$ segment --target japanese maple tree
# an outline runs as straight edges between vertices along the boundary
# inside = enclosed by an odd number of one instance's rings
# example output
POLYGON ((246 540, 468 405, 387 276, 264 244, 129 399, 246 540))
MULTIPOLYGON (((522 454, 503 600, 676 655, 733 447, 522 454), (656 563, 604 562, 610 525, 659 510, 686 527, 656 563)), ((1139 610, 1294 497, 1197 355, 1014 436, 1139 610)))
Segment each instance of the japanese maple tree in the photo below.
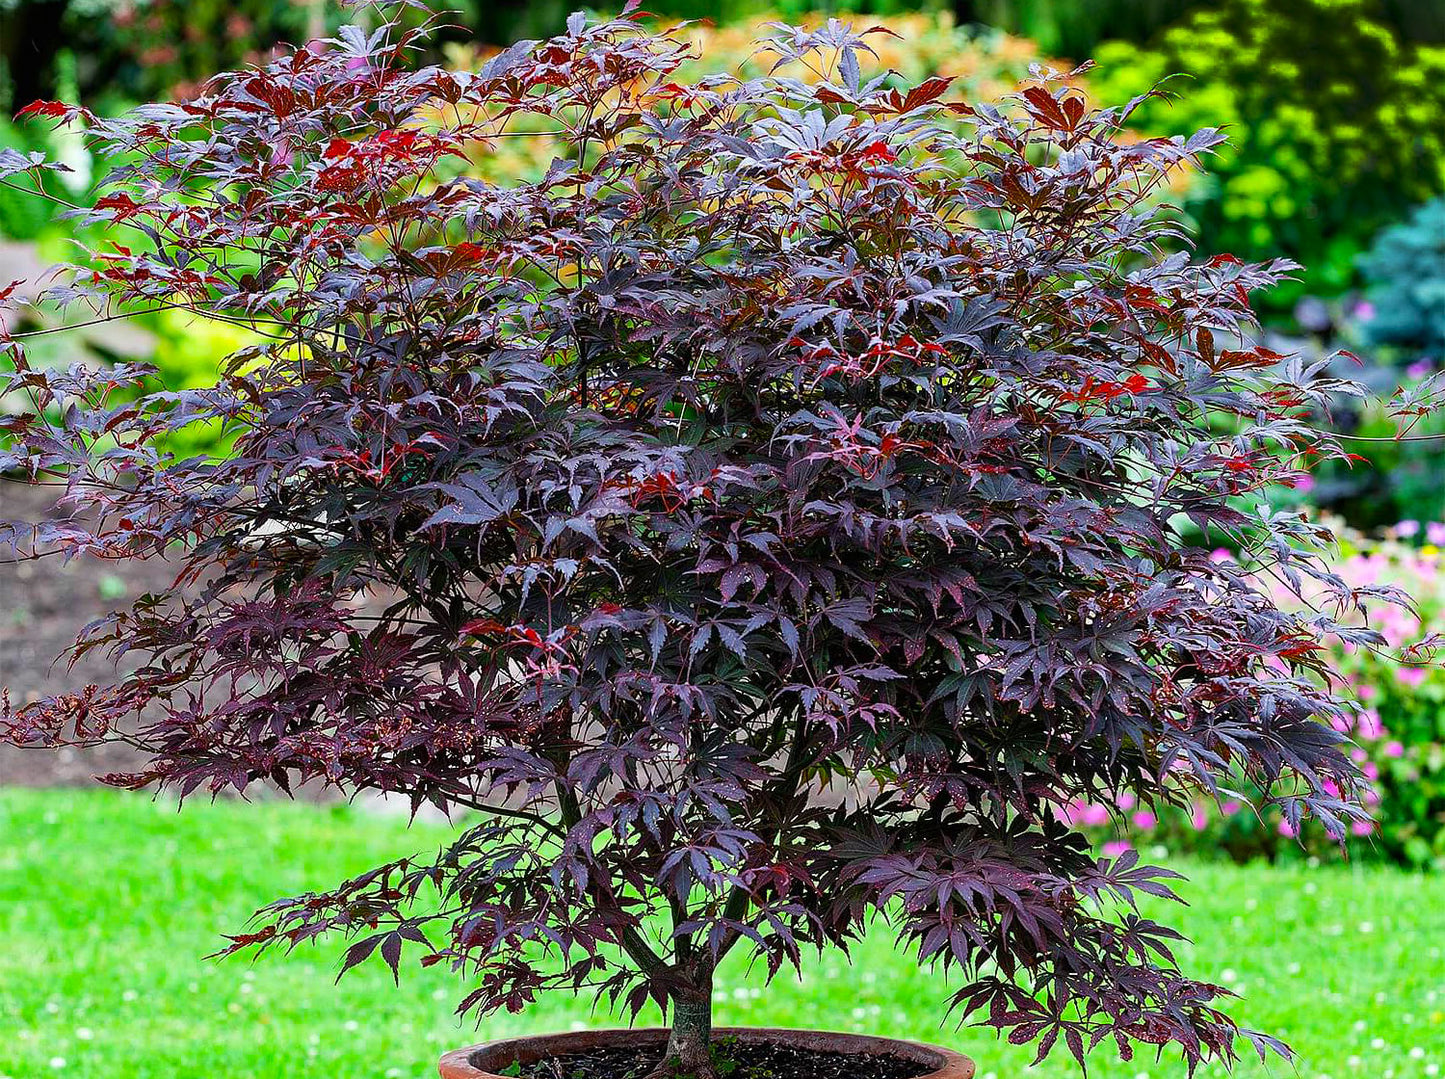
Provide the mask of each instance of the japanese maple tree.
MULTIPOLYGON (((25 111, 77 125, 114 164, 93 207, 75 212, 114 239, 50 286, 48 299, 103 319, 173 307, 252 328, 259 343, 229 358, 214 389, 167 391, 145 367, 33 369, 16 334, 0 389, 34 406, 0 419, 0 465, 16 480, 59 484, 70 513, 3 532, 14 553, 172 558, 176 584, 85 630, 76 645, 126 660, 113 684, 4 709, 3 737, 23 745, 131 742, 148 763, 113 784, 217 793, 267 783, 398 793, 456 816, 457 838, 435 858, 401 858, 335 888, 270 905, 229 949, 291 947, 330 932, 352 937, 344 961, 448 963, 469 985, 461 1011, 519 1010, 544 991, 593 989, 634 1016, 652 1001, 670 1017, 669 1068, 706 1076, 714 970, 735 949, 751 951, 770 975, 887 923, 919 958, 954 975, 946 1003, 1048 1053, 1060 1042, 1078 1060, 1101 1041, 1178 1048, 1187 1065, 1236 1055, 1239 1031, 1219 1005, 1228 992, 1177 969, 1172 931, 1135 911, 1136 894, 1169 895, 1167 870, 1096 856, 1064 819, 1071 800, 1160 803, 1242 771, 1296 824, 1309 815, 1338 835, 1360 811, 1318 648, 1329 631, 1368 645, 1373 631, 1342 627, 1356 599, 1315 554, 1328 532, 1295 516, 1254 509, 1261 488, 1338 449, 1310 426, 1339 384, 1248 342, 1249 295, 1293 269, 1161 254, 1160 186, 1222 139, 1120 139, 1129 107, 1095 110, 1067 79, 1043 75, 1001 106, 953 101, 946 78, 909 87, 869 63, 868 35, 839 24, 777 30, 767 47, 788 65, 766 78, 674 81, 686 47, 629 16, 596 25, 574 15, 563 37, 512 46, 474 73, 412 66, 420 33, 383 26, 211 81, 198 98, 107 119, 52 102, 25 111), (539 129, 568 147, 540 181, 500 186, 468 176, 467 160, 539 129), (1212 560, 1203 537, 1230 536, 1254 567, 1330 599, 1317 616, 1283 612, 1238 564, 1212 560), (235 435, 229 456, 178 458, 169 436, 203 422, 235 435)), ((50 164, 5 150, 0 178, 23 185, 50 164)))

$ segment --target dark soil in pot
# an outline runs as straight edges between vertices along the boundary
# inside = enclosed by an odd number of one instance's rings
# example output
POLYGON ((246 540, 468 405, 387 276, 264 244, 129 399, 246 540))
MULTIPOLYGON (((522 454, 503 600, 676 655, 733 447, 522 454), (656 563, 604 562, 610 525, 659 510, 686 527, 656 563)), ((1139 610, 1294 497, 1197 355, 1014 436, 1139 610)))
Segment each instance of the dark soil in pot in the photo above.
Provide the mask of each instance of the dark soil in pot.
MULTIPOLYGON (((712 1053, 719 1079, 975 1079, 975 1066, 966 1056, 944 1047, 863 1034, 761 1027, 713 1027, 712 1053)), ((442 1079, 642 1079, 661 1059, 670 1032, 659 1027, 576 1031, 497 1040, 445 1053, 438 1066, 442 1079)))
MULTIPOLYGON (((723 1037, 714 1043, 719 1075, 723 1079, 915 1079, 930 1072, 928 1065, 894 1056, 832 1052, 773 1042, 741 1042, 723 1037)), ((542 1059, 502 1071, 503 1076, 515 1074, 522 1079, 643 1079, 661 1060, 660 1052, 648 1046, 626 1047, 593 1048, 592 1050, 542 1059)))

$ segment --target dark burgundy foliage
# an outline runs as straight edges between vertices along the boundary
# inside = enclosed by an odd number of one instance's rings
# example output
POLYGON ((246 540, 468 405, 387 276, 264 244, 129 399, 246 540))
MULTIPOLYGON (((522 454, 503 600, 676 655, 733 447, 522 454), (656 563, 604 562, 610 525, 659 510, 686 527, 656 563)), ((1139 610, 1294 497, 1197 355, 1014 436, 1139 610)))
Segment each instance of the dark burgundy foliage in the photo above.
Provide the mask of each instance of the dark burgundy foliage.
MULTIPOLYGON (((1001 108, 950 102, 947 79, 910 87, 861 71, 869 46, 848 28, 778 29, 772 48, 816 67, 821 79, 672 81, 685 47, 628 19, 593 26, 574 16, 564 37, 509 48, 476 74, 409 66, 416 35, 383 28, 213 81, 201 98, 106 119, 43 103, 36 114, 84 124, 116 165, 87 219, 123 239, 52 287, 49 299, 101 318, 173 305, 256 328, 265 342, 232 357, 215 389, 159 392, 144 368, 31 370, 16 339, 0 389, 32 395, 34 411, 0 420, 0 466, 25 480, 63 482, 74 519, 7 530, 16 553, 170 554, 178 584, 86 630, 78 644, 139 663, 111 686, 6 710, 3 736, 24 745, 131 740, 151 763, 114 784, 222 793, 266 782, 400 793, 456 814, 466 827, 436 859, 401 859, 323 893, 275 903, 229 949, 291 947, 334 930, 354 939, 343 961, 448 963, 472 985, 462 1010, 520 1009, 546 989, 594 988, 635 1014, 652 1000, 674 1015, 674 1051, 703 1071, 713 967, 740 945, 774 974, 811 948, 846 947, 876 917, 953 978, 952 1006, 1048 1053, 1059 1043, 1080 1060, 1099 1042, 1176 1047, 1187 1064, 1235 1056, 1237 1029, 1217 1005, 1228 992, 1176 969, 1173 932, 1134 911, 1137 894, 1168 895, 1168 871, 1096 856, 1060 817, 1069 800, 1159 802, 1242 769, 1296 821, 1309 814, 1338 834, 1360 811, 1330 792, 1355 788, 1315 649, 1355 599, 1312 552, 1329 534, 1297 517, 1254 510, 1254 492, 1335 448, 1308 424, 1339 384, 1241 340, 1251 293, 1293 269, 1161 254, 1160 185, 1222 138, 1119 140, 1127 108, 1093 111, 1066 81, 1044 77, 1001 108), (491 136, 544 127, 569 148, 541 182, 500 187, 466 175, 491 136), (1283 612, 1234 564, 1213 562, 1200 535, 1230 536, 1268 571, 1334 602, 1309 619, 1283 612), (226 459, 174 459, 167 434, 206 421, 239 434, 226 459)), ((45 166, 3 151, 0 172, 16 183, 45 166)))

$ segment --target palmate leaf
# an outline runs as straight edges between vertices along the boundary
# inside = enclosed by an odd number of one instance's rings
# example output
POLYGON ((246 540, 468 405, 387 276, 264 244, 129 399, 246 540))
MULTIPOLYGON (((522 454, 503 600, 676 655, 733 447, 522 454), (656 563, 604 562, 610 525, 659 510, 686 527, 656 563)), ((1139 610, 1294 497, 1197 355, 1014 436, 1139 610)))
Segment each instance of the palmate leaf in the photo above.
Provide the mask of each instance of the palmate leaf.
POLYGON ((117 159, 88 217, 118 240, 47 293, 109 316, 170 305, 250 326, 267 342, 232 357, 216 390, 163 393, 144 368, 31 370, 12 341, 0 384, 37 407, 3 420, 4 466, 22 478, 65 482, 73 517, 0 525, 6 550, 127 557, 170 551, 178 581, 88 629, 81 650, 113 649, 129 663, 112 685, 0 711, 0 738, 49 745, 123 738, 148 756, 120 785, 218 792, 264 782, 395 793, 450 814, 462 831, 450 847, 266 909, 226 950, 288 948, 332 932, 349 939, 341 970, 365 961, 445 963, 470 985, 461 1010, 522 1009, 544 991, 590 989, 630 1011, 709 997, 713 968, 737 946, 752 950, 771 977, 813 948, 844 948, 881 914, 919 957, 962 975, 951 1006, 1048 1052, 1173 1045, 1187 1067, 1237 1054, 1222 988, 1191 980, 1174 962, 1176 934, 1132 911, 1138 894, 1170 898, 1173 874, 1126 857, 1097 861, 1057 814, 1070 800, 1158 802, 1241 769, 1295 821, 1306 812, 1343 831, 1354 783, 1314 647, 1338 622, 1282 612, 1250 576, 1181 538, 1178 520, 1240 536, 1243 559, 1328 595, 1339 613, 1364 601, 1318 559, 1329 530, 1238 502, 1294 468, 1279 452, 1339 453, 1310 427, 1310 410, 1344 387, 1267 351, 1223 347, 1250 327, 1249 296, 1291 269, 1157 253, 1174 227, 1148 194, 1218 139, 1117 141, 1118 113, 1093 111, 1076 88, 1045 78, 1001 108, 954 101, 946 79, 906 88, 874 71, 866 36, 835 20, 816 30, 777 29, 772 50, 819 66, 818 86, 780 77, 677 84, 687 47, 630 19, 595 24, 577 16, 557 40, 519 43, 471 74, 407 67, 419 34, 384 25, 214 81, 195 101, 87 121, 99 151, 117 159), (538 128, 559 144, 558 162, 541 181, 502 187, 467 176, 467 156, 538 128), (235 453, 221 460, 168 458, 166 437, 206 419, 236 430, 235 453))

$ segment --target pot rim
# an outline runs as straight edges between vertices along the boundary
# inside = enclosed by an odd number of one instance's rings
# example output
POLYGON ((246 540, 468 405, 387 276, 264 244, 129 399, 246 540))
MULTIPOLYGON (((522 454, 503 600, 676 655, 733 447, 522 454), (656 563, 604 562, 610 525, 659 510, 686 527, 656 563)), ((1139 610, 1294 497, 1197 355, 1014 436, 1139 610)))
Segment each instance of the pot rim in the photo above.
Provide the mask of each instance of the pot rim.
MULTIPOLYGON (((526 1063, 549 1057, 620 1045, 665 1041, 668 1031, 663 1027, 583 1030, 495 1040, 451 1051, 442 1057, 439 1066, 440 1079, 506 1079, 490 1069, 505 1067, 515 1061, 526 1063)), ((734 1037, 743 1042, 772 1042, 820 1051, 875 1056, 891 1055, 932 1068, 916 1079, 973 1079, 976 1065, 969 1057, 950 1049, 930 1044, 863 1034, 802 1029, 759 1027, 714 1027, 714 1036, 734 1037)))

